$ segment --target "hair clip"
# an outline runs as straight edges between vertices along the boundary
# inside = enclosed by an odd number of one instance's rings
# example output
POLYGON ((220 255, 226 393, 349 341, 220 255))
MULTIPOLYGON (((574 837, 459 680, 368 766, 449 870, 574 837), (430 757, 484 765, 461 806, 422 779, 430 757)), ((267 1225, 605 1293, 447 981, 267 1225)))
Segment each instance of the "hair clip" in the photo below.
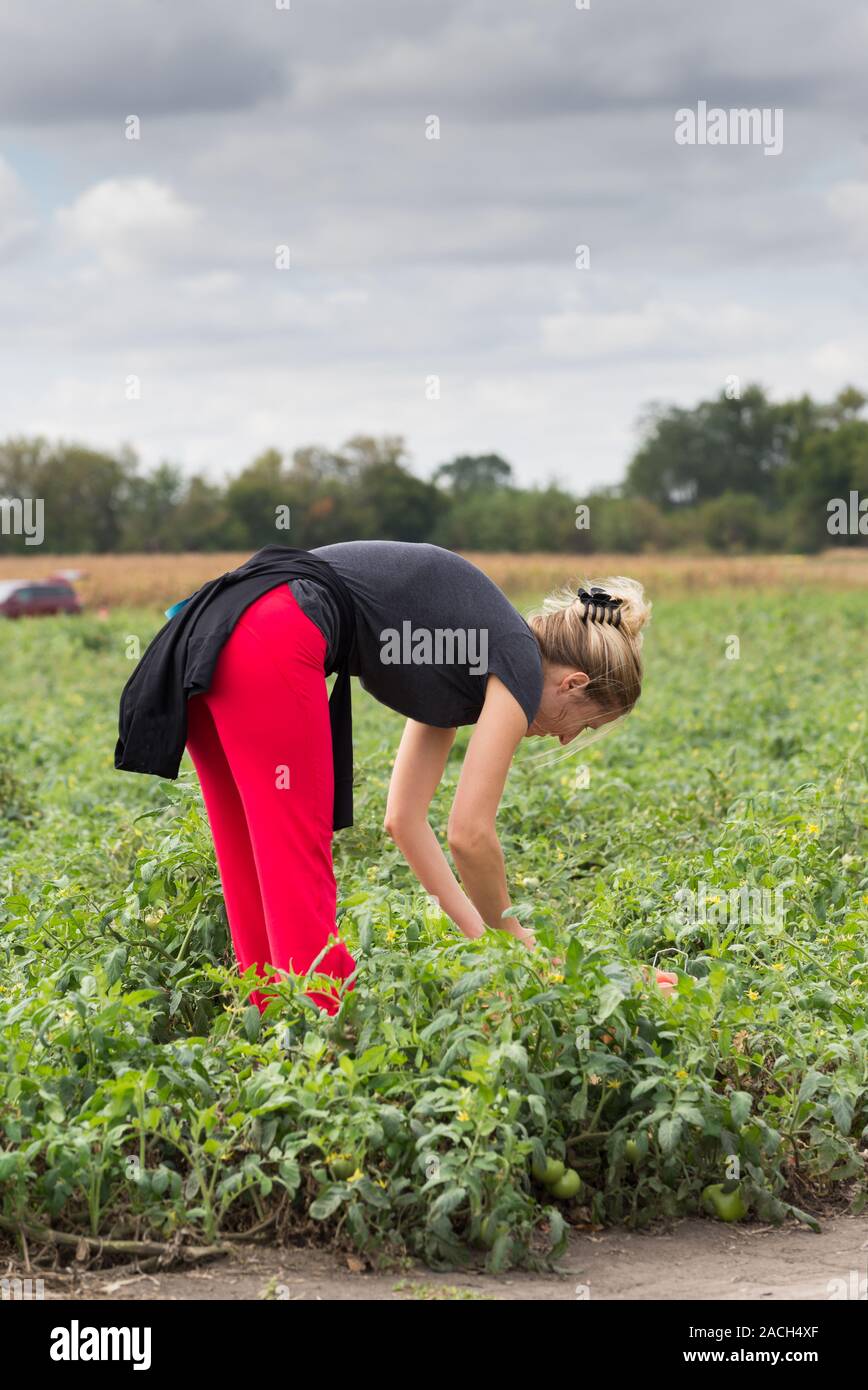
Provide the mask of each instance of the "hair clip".
POLYGON ((621 616, 620 607, 623 602, 622 598, 612 596, 602 588, 597 586, 593 586, 589 592, 583 588, 578 588, 578 596, 584 605, 583 621, 604 622, 608 621, 615 626, 620 626, 621 616))

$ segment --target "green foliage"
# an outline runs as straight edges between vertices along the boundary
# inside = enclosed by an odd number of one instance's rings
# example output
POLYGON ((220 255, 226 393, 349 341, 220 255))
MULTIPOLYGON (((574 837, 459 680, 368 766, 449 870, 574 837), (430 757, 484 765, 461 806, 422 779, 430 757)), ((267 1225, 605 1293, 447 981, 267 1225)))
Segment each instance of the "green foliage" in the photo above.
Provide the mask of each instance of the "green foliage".
MULTIPOLYGON (((815 402, 809 397, 774 404, 758 385, 750 385, 732 399, 725 392, 692 408, 654 405, 645 412, 642 443, 630 463, 624 487, 625 497, 643 498, 670 519, 669 544, 698 541, 720 551, 763 550, 813 551, 830 545, 827 504, 831 498, 847 498, 852 489, 864 496, 868 487, 868 423, 863 414, 867 398, 853 387, 844 388, 830 405, 815 402)), ((864 544, 864 535, 836 537, 835 544, 864 544)))
MULTIPOLYGON (((276 1237, 316 1233, 381 1258, 412 1252, 436 1267, 460 1266, 477 1249, 493 1269, 548 1262, 560 1252, 568 1222, 590 1220, 636 1224, 702 1210, 703 1189, 737 1178, 746 1206, 761 1220, 811 1216, 828 1199, 857 1208, 864 1200, 868 1083, 864 711, 862 656, 866 623, 860 595, 792 595, 657 603, 645 695, 630 720, 590 750, 549 766, 534 743, 520 749, 498 820, 518 915, 536 927, 536 952, 494 932, 470 943, 431 908, 381 827, 390 763, 402 722, 356 691, 357 825, 335 837, 342 934, 359 961, 358 979, 332 1020, 305 997, 314 980, 286 979, 265 1017, 251 1007, 234 967, 210 837, 192 774, 173 784, 115 773, 111 765, 117 694, 127 674, 124 635, 145 625, 142 614, 0 627, 0 737, 4 765, 39 817, 0 819, 0 1185, 3 1216, 93 1235, 213 1238, 275 1218, 276 1237), (738 886, 784 890, 780 921, 684 920, 677 895, 702 883, 722 899, 738 886), (579 1194, 559 1200, 539 1178, 547 1159, 581 1175, 579 1194), (677 972, 678 993, 667 999, 643 977, 647 964, 677 972), (740 660, 723 655, 731 633, 740 635, 740 660), (574 773, 587 760, 589 786, 574 773)), ((431 820, 442 831, 469 732, 461 730, 431 820)))
POLYGON ((37 807, 25 782, 15 769, 14 761, 16 749, 11 740, 5 744, 0 743, 0 840, 3 834, 2 822, 23 822, 31 825, 37 814, 37 807))
MULTIPOLYGON (((491 551, 628 552, 690 548, 723 552, 814 551, 829 545, 864 545, 864 534, 831 535, 827 528, 829 499, 868 495, 868 425, 863 394, 850 386, 827 405, 806 396, 774 404, 759 385, 748 385, 734 398, 724 392, 691 408, 653 404, 643 413, 641 439, 622 485, 578 494, 554 481, 523 488, 514 485, 512 466, 497 454, 461 455, 435 469, 430 482, 413 474, 403 438, 355 436, 334 452, 317 446, 298 447, 291 457, 269 448, 222 486, 164 463, 143 475, 131 450, 112 457, 74 445, 13 438, 0 445, 0 495, 46 499, 46 549, 50 552, 253 550, 275 540, 277 518, 284 527, 289 509, 292 543, 308 548, 348 539, 426 540, 455 549, 491 551), (590 508, 590 526, 576 525, 578 505, 590 508)), ((0 535, 0 554, 21 552, 21 537, 0 535)))

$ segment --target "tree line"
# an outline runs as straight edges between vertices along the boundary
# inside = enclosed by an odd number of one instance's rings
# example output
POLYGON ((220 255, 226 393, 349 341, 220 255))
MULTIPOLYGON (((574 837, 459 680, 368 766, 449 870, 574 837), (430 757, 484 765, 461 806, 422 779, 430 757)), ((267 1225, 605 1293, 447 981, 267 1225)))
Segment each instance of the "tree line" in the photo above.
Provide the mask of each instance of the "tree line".
POLYGON ((592 552, 703 548, 720 552, 815 551, 831 544, 866 544, 858 524, 860 499, 868 498, 868 398, 854 387, 844 388, 830 404, 806 396, 774 403, 758 384, 733 395, 726 392, 689 408, 653 403, 641 417, 639 442, 620 485, 583 492, 579 480, 518 487, 510 464, 497 454, 457 456, 423 480, 412 471, 404 440, 398 436, 352 438, 338 450, 306 445, 289 454, 272 447, 224 482, 186 473, 169 461, 144 471, 131 448, 108 453, 78 444, 12 437, 0 445, 0 553, 24 553, 8 498, 44 499, 44 550, 55 553, 250 551, 276 540, 308 548, 340 540, 374 538, 426 541, 461 550, 592 552), (850 526, 830 530, 830 502, 850 499, 850 526))

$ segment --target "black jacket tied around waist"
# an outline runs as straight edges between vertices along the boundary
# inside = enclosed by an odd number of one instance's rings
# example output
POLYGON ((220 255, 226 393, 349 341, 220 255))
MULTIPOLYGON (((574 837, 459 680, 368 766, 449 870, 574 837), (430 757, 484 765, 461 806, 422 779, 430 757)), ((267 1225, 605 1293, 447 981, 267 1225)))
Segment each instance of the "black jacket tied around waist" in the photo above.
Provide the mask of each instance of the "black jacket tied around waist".
POLYGON ((339 614, 339 642, 331 663, 337 674, 329 702, 334 770, 334 830, 353 824, 352 797, 353 766, 350 661, 355 634, 355 611, 351 593, 330 563, 304 550, 270 544, 238 568, 204 584, 152 639, 122 691, 119 710, 119 733, 114 760, 115 768, 176 779, 187 740, 187 699, 208 691, 221 649, 247 607, 269 590, 296 578, 313 580, 330 593, 339 614))

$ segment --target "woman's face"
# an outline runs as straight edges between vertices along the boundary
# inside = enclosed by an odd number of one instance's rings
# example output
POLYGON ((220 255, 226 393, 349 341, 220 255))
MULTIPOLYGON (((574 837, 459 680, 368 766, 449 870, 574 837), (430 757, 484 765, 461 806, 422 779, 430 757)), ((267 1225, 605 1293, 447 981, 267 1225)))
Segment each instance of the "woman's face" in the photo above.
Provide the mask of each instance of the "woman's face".
POLYGON ((588 674, 565 667, 554 667, 544 664, 544 682, 542 698, 535 717, 527 732, 527 737, 555 736, 564 747, 587 728, 596 728, 616 718, 616 713, 604 710, 585 690, 589 682, 588 674))

